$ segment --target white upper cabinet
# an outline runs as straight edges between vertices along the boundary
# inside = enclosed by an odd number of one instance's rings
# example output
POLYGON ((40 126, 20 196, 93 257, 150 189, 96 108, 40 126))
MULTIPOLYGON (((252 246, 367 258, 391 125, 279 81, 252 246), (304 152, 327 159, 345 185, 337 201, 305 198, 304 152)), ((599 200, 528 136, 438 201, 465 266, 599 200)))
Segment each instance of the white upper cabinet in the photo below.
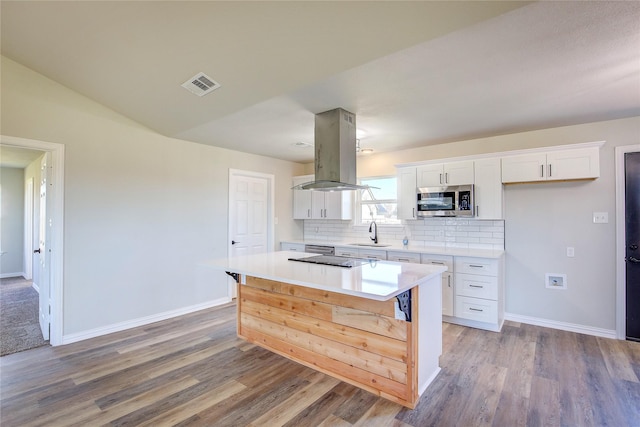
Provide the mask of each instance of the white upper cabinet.
POLYGON ((504 219, 503 208, 503 198, 504 192, 501 177, 501 162, 499 158, 489 158, 483 159, 475 160, 474 165, 475 186, 476 218, 481 219, 504 219))
MULTIPOLYGON (((314 192, 303 190, 293 190, 293 219, 312 219, 312 193, 314 192)), ((312 180, 314 176, 300 176, 293 178, 293 186, 299 185, 312 180)))
POLYGON ((407 167, 403 168, 398 168, 397 175, 397 214, 399 219, 416 219, 417 195, 416 167, 407 167))
POLYGON ((474 161, 460 161, 458 162, 443 163, 423 165, 416 168, 417 172, 417 187, 424 187, 462 185, 474 184, 474 161))
MULTIPOLYGON (((293 219, 338 219, 347 220, 352 218, 353 195, 353 191, 339 191, 331 192, 300 190, 293 190, 293 219)), ((293 177, 293 186, 314 180, 313 175, 293 177)))
POLYGON ((504 157, 502 161, 502 182, 507 183, 561 180, 590 179, 599 177, 599 147, 589 147, 591 148, 570 149, 504 157))

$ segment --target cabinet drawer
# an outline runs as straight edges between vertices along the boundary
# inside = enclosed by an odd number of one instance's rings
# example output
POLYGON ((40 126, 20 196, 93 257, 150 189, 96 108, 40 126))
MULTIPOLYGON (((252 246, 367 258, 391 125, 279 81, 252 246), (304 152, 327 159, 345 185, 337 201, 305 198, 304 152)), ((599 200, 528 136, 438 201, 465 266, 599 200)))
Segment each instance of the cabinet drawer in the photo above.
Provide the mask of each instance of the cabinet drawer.
POLYGON ((286 251, 293 251, 304 252, 305 248, 305 244, 301 244, 289 243, 285 242, 281 243, 281 250, 286 251))
POLYGON ((385 260, 387 259, 387 255, 386 251, 366 250, 361 249, 358 253, 360 258, 372 259, 381 260, 385 260))
POLYGON ((443 265, 447 267, 449 272, 453 272, 454 264, 453 256, 441 255, 422 254, 421 259, 421 264, 426 264, 443 265))
POLYGON ((497 277, 466 274, 462 273, 456 273, 455 277, 456 285, 456 294, 463 296, 487 299, 492 300, 497 300, 498 294, 498 282, 497 277))
POLYGON ((455 273, 464 273, 481 275, 496 276, 498 275, 498 261, 493 259, 466 257, 455 257, 455 273))
POLYGON ((387 251, 387 260, 394 261, 402 262, 417 263, 421 263, 421 255, 418 253, 413 253, 399 252, 387 251))
POLYGON ((358 250, 356 249, 340 248, 336 247, 335 250, 335 254, 336 256, 340 256, 358 258, 359 256, 358 250))
POLYGON ((490 323, 498 323, 498 305, 497 301, 493 301, 476 298, 472 298, 463 296, 456 296, 455 309, 455 313, 456 317, 472 320, 490 323))

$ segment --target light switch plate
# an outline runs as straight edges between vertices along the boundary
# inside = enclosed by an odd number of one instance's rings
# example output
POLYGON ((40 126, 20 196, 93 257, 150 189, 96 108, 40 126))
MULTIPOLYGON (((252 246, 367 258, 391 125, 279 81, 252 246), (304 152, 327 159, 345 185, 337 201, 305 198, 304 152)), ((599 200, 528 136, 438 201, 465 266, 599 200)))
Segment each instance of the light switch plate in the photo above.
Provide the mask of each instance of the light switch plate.
POLYGON ((594 212, 593 215, 593 223, 608 223, 608 212, 594 212))
POLYGON ((575 251, 574 247, 567 247, 566 249, 566 253, 567 257, 574 257, 575 255, 575 251))

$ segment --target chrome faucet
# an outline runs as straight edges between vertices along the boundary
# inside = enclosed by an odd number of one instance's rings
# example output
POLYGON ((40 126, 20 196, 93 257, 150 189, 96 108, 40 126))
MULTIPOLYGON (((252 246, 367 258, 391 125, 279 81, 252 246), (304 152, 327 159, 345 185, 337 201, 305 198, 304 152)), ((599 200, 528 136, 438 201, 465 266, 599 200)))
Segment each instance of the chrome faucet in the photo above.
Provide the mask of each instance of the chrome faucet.
POLYGON ((373 237, 370 236, 370 238, 376 245, 378 242, 377 229, 377 225, 375 221, 372 221, 370 224, 369 229, 369 233, 371 233, 373 229, 373 237))

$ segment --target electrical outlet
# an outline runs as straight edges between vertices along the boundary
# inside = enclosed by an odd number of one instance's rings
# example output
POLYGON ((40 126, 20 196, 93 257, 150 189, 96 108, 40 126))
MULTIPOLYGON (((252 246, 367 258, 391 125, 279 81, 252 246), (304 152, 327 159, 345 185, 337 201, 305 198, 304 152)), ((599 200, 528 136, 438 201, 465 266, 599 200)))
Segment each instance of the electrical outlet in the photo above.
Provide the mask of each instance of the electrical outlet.
POLYGON ((567 247, 566 249, 566 253, 567 257, 574 257, 575 255, 575 251, 574 247, 567 247))
POLYGON ((593 223, 608 223, 608 212, 594 212, 593 215, 593 223))

